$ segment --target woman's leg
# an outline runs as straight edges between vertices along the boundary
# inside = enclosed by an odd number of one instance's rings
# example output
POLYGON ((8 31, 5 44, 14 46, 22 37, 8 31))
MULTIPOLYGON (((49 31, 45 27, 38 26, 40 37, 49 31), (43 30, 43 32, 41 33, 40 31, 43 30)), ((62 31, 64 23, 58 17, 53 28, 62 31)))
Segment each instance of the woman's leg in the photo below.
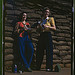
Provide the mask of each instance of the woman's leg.
POLYGON ((51 69, 52 71, 53 67, 53 46, 51 33, 49 33, 48 36, 48 38, 46 50, 46 69, 51 69))
POLYGON ((41 65, 43 60, 44 52, 45 45, 44 44, 43 36, 40 36, 39 39, 37 46, 36 53, 36 66, 37 70, 40 70, 41 69, 41 65))
POLYGON ((25 42, 23 37, 19 37, 18 40, 20 51, 20 53, 25 65, 25 68, 29 68, 29 66, 26 59, 25 54, 25 42))
POLYGON ((28 62, 27 60, 29 66, 29 68, 31 64, 34 51, 33 45, 31 41, 29 41, 26 43, 27 49, 27 58, 28 62))

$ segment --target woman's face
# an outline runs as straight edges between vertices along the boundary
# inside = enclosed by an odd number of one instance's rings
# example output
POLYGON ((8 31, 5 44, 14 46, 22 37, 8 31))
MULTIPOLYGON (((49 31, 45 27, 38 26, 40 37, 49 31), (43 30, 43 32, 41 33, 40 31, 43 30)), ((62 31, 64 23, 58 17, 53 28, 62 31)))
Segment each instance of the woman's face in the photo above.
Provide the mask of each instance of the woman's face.
POLYGON ((26 20, 27 16, 27 14, 25 13, 23 13, 22 18, 22 20, 26 20))
POLYGON ((50 11, 49 10, 45 10, 45 14, 44 12, 46 18, 47 17, 48 17, 50 13, 50 11))

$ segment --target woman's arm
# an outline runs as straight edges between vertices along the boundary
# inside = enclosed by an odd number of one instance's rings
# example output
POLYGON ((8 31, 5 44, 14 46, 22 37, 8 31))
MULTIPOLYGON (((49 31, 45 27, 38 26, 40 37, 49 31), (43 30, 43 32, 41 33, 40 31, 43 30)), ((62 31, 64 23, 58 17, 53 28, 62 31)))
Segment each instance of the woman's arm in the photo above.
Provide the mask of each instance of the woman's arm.
POLYGON ((18 22, 17 24, 16 22, 15 31, 13 31, 19 33, 20 31, 18 22))
POLYGON ((51 25, 50 29, 55 30, 56 30, 55 22, 53 16, 51 19, 51 25))
POLYGON ((52 16, 51 20, 51 24, 50 22, 51 26, 51 27, 47 25, 44 25, 44 27, 49 28, 52 30, 56 30, 55 21, 54 23, 54 18, 52 16))
POLYGON ((26 23, 25 28, 23 28, 27 31, 31 30, 31 27, 29 23, 26 23))

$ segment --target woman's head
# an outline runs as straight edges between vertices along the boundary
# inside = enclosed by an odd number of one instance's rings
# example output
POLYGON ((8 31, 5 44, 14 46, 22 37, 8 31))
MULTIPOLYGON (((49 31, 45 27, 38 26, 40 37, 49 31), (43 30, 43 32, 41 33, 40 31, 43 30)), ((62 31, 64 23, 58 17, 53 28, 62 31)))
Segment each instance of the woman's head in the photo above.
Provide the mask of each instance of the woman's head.
POLYGON ((45 7, 43 11, 44 13, 44 17, 48 17, 50 14, 50 9, 47 7, 45 7))
POLYGON ((20 15, 20 18, 22 21, 27 19, 27 14, 24 12, 23 11, 20 15))

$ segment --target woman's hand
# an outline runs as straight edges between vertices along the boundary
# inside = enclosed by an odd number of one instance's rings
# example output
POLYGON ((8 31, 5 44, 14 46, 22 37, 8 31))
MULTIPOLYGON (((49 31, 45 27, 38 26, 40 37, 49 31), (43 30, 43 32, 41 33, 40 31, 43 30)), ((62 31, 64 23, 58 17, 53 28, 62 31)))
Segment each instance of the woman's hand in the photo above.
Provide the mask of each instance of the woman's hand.
POLYGON ((50 28, 48 29, 56 30, 56 27, 54 25, 51 27, 45 24, 44 23, 44 28, 50 28))
POLYGON ((44 28, 49 28, 49 26, 45 24, 43 24, 44 28))
POLYGON ((24 29, 26 32, 28 29, 28 28, 25 24, 24 29))
POLYGON ((30 28, 25 25, 24 28, 25 31, 30 31, 32 29, 30 28))

